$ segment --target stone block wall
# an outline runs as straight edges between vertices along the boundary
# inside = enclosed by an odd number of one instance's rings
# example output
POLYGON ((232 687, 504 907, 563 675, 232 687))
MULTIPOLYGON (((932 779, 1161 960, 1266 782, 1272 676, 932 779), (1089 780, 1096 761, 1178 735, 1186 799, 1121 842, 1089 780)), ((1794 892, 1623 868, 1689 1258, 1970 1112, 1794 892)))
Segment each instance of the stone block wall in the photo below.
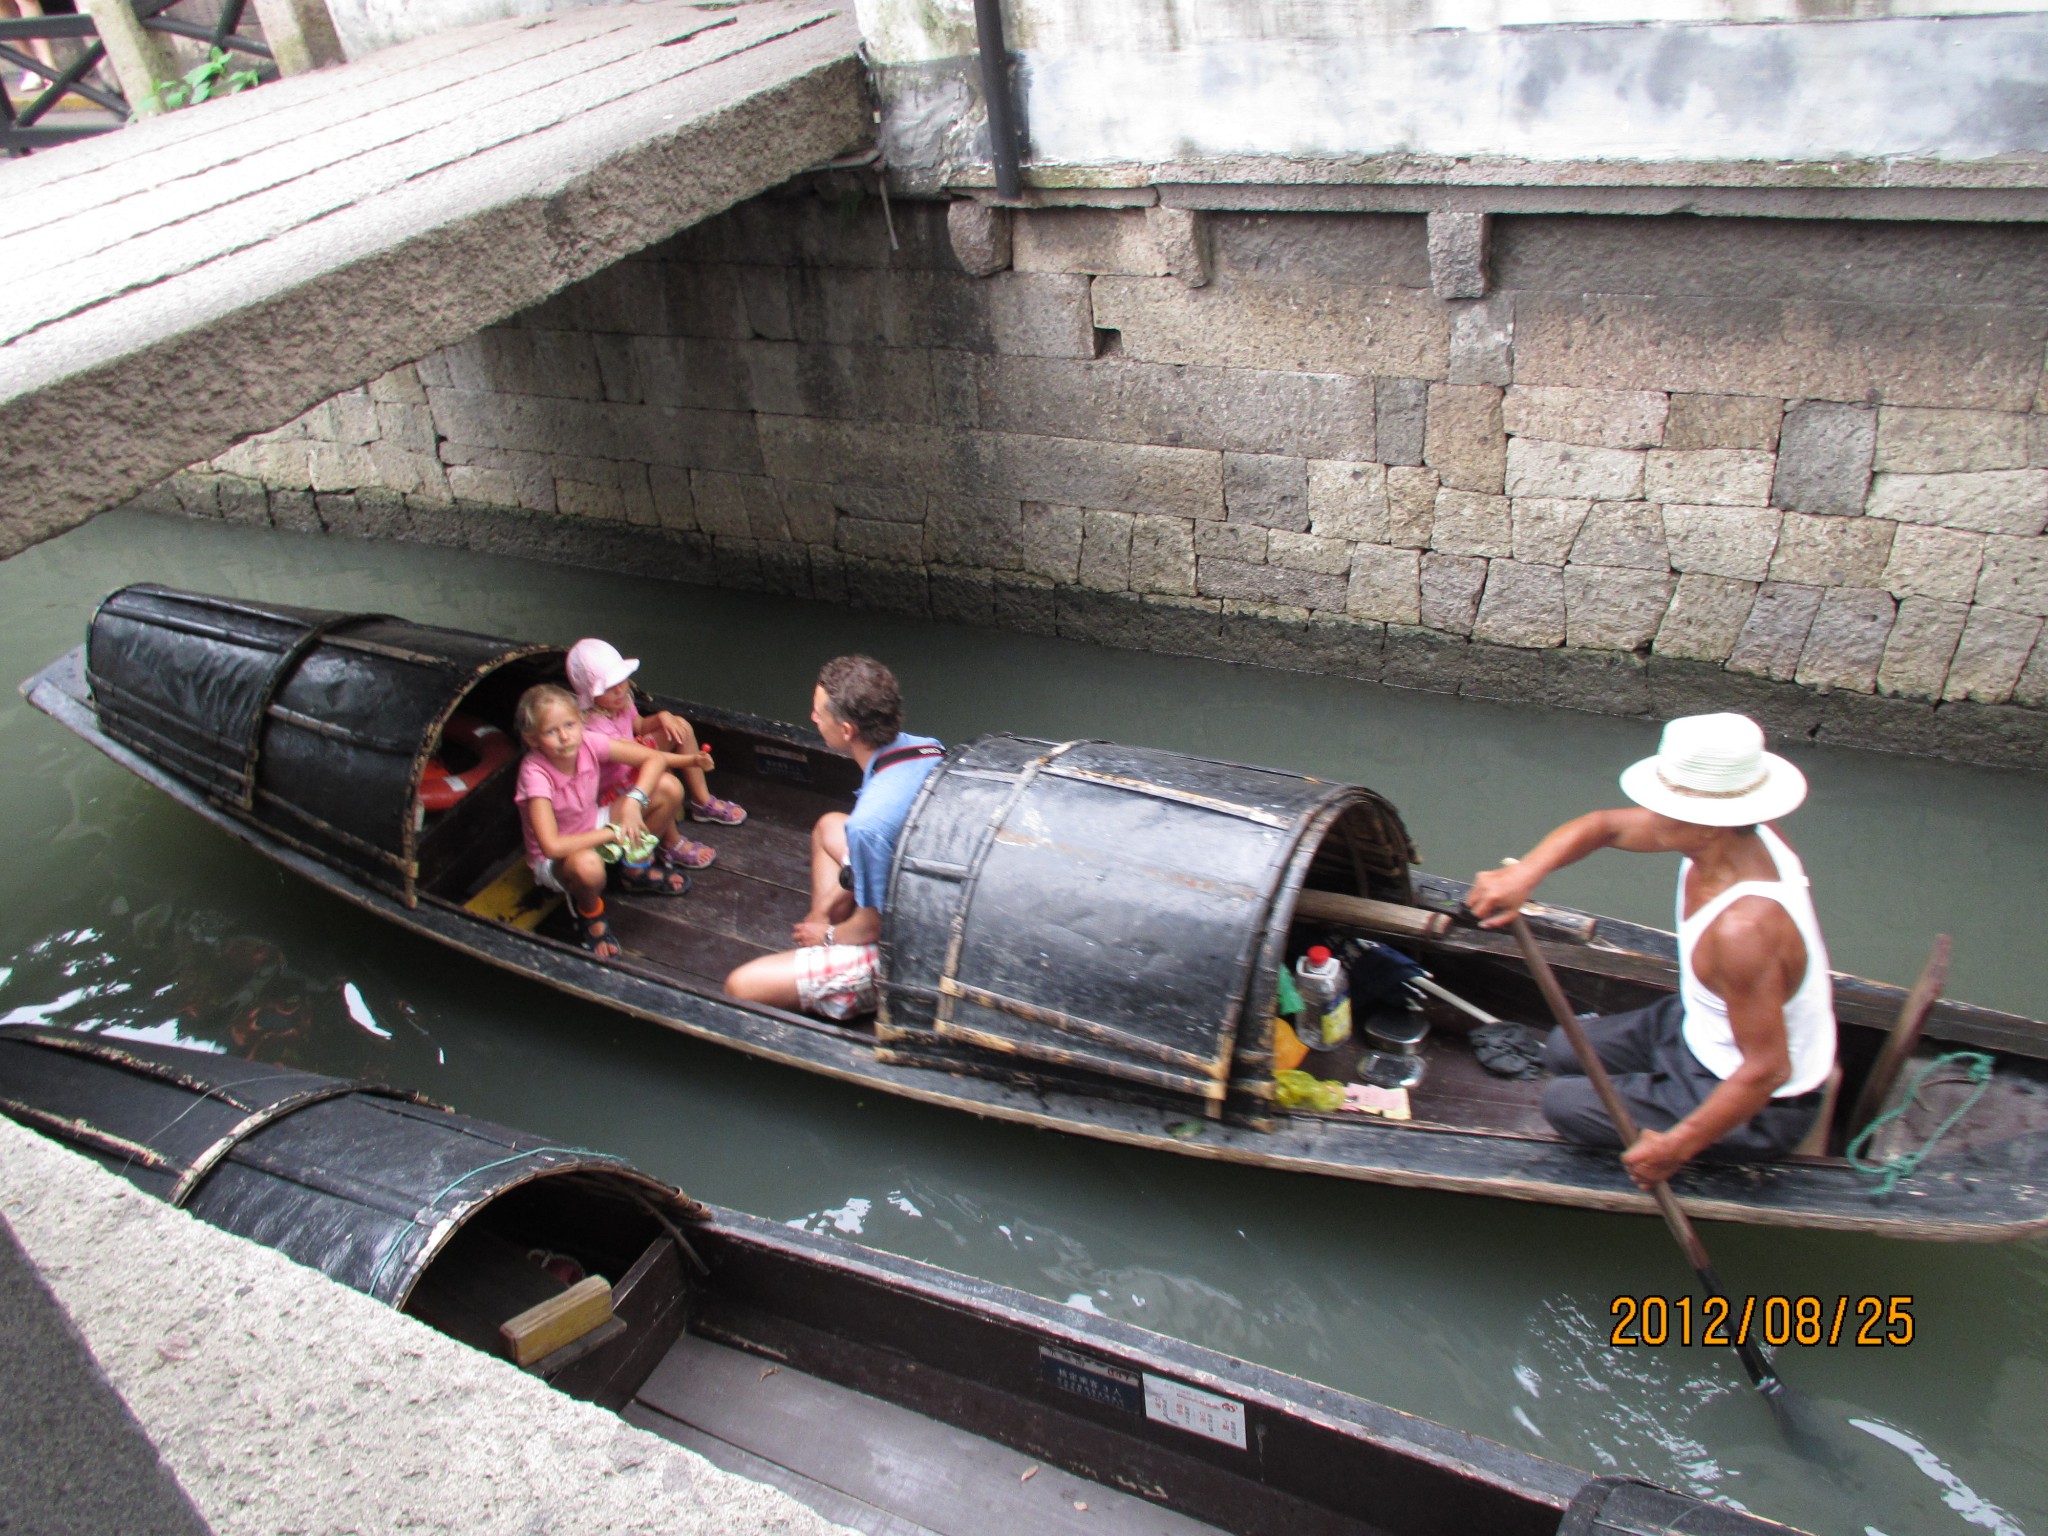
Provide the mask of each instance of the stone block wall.
POLYGON ((962 270, 943 203, 881 203, 829 180, 786 187, 624 262, 518 318, 336 400, 165 487, 188 510, 349 531, 446 540, 1108 643, 1343 673, 1388 683, 1634 714, 1745 707, 1780 732, 2013 765, 2048 766, 2048 538, 2048 236, 2032 226, 1564 216, 1495 219, 1485 297, 1439 299, 1422 216, 1064 208, 1017 212, 1007 232, 971 218, 970 260, 1010 264, 986 278, 962 270))

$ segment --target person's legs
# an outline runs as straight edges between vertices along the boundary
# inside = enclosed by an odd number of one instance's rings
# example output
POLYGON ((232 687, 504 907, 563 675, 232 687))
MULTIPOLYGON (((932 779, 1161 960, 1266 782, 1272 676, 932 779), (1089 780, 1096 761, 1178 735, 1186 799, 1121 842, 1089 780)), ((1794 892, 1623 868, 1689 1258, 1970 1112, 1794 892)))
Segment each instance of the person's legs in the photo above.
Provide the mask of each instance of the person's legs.
POLYGON ((680 829, 684 790, 675 773, 664 773, 658 783, 647 811, 646 825, 659 839, 662 862, 673 868, 688 870, 703 869, 715 861, 716 849, 685 837, 680 829))
POLYGON ((820 923, 837 923, 852 915, 856 905, 853 893, 842 885, 840 872, 846 865, 848 857, 845 829, 848 818, 845 813, 827 813, 815 823, 811 839, 811 905, 806 919, 820 923))
MULTIPOLYGON (((19 19, 34 20, 43 18, 45 14, 40 0, 0 0, 0 19, 19 19)), ((41 38, 27 40, 26 46, 43 65, 54 73, 58 68, 49 40, 41 38)), ((18 87, 20 95, 29 99, 39 96, 49 83, 41 76, 25 71, 18 87)))
POLYGON ((734 969, 725 980, 725 991, 737 999, 794 1010, 798 1005, 798 952, 788 951, 759 957, 734 969))
MULTIPOLYGON (((665 734, 671 738, 669 750, 679 753, 695 753, 700 749, 691 724, 679 717, 673 717, 673 721, 665 734)), ((711 798, 705 774, 701 768, 691 767, 679 771, 688 791, 691 804, 701 804, 711 798)))
POLYGON ((874 1012, 878 1003, 879 957, 876 945, 820 945, 758 958, 734 970, 727 978, 726 991, 734 997, 816 1015, 836 1021, 874 1012))
MULTIPOLYGON (((1621 1141, 1590 1080, 1583 1076, 1560 1076, 1545 1084, 1540 1101, 1544 1117, 1565 1139, 1581 1145, 1618 1148, 1621 1141)), ((1650 1073, 1610 1074, 1610 1078, 1639 1129, 1669 1130, 1687 1111, 1673 1112, 1656 1091, 1657 1079, 1650 1073)))
POLYGON ((651 795, 645 818, 646 827, 665 843, 676 830, 682 801, 682 787, 674 773, 663 773, 651 795))
MULTIPOLYGON (((1712 1094, 1720 1082, 1684 1043, 1682 1006, 1675 997, 1638 1012, 1648 1020, 1610 1053, 1610 1044, 1595 1044, 1600 1058, 1612 1068, 1641 1068, 1610 1072, 1617 1091, 1640 1129, 1667 1131, 1712 1094), (1647 1062, 1638 1054, 1646 1043, 1649 1048, 1647 1062)), ((1817 1094, 1812 1102, 1797 1104, 1774 1103, 1706 1149, 1703 1158, 1743 1161, 1779 1157, 1798 1143, 1818 1112, 1817 1094)), ((1620 1141, 1588 1078, 1563 1074, 1545 1086, 1541 1107, 1553 1126, 1571 1141, 1592 1146, 1619 1147, 1620 1141)), ((1595 1024, 1634 1019, 1639 1015, 1621 1015, 1595 1024)), ((1609 1030, 1609 1043, 1621 1032, 1609 1030)))
MULTIPOLYGON (((1588 1036, 1618 1093, 1639 1128, 1666 1130, 1706 1096, 1692 1080, 1676 1079, 1666 1070, 1671 1044, 1681 1048, 1682 1003, 1674 996, 1642 1009, 1585 1021, 1588 1036)), ((1563 1028, 1554 1029, 1546 1046, 1546 1062, 1559 1074, 1542 1089, 1541 1108, 1550 1124, 1571 1142, 1618 1149, 1622 1142, 1600 1098, 1572 1051, 1563 1028)))
MULTIPOLYGON (((1580 1020, 1599 1060, 1614 1074, 1655 1071, 1657 1041, 1682 1018, 1682 1006, 1675 995, 1642 1008, 1580 1020)), ((1582 1075, 1583 1069, 1563 1027, 1553 1027, 1546 1039, 1544 1065, 1558 1075, 1582 1075)))
POLYGON ((607 873, 605 865, 594 849, 584 849, 552 863, 551 870, 555 880, 569 900, 583 946, 601 959, 615 958, 623 951, 610 933, 605 917, 604 893, 607 873))
POLYGON ((1817 1095, 1815 1101, 1796 1105, 1774 1102, 1715 1143, 1702 1155, 1709 1158, 1742 1161, 1776 1158, 1791 1152, 1811 1128, 1820 1111, 1817 1095))
MULTIPOLYGON (((711 793, 705 772, 700 766, 679 770, 687 791, 687 813, 690 819, 716 824, 737 825, 745 822, 746 812, 733 802, 721 799, 711 793)), ((700 747, 693 728, 687 720, 664 711, 654 717, 659 737, 666 750, 683 754, 696 753, 700 747)))
MULTIPOLYGON (((1790 1151, 1811 1126, 1819 1108, 1821 1093, 1799 1096, 1803 1103, 1776 1100, 1712 1144, 1700 1156, 1708 1159, 1746 1161, 1776 1157, 1790 1151)), ((1681 1029, 1675 1027, 1659 1045, 1657 1091, 1664 1103, 1675 1107, 1680 1118, 1718 1089, 1721 1081, 1687 1047, 1681 1029)))

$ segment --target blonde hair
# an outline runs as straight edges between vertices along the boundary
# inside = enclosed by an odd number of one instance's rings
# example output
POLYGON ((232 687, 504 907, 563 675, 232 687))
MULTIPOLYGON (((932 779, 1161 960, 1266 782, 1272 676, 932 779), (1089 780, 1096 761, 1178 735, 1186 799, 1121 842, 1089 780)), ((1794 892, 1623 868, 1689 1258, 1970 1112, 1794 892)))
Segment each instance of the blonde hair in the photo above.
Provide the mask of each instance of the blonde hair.
POLYGON ((537 732, 544 709, 550 704, 560 703, 581 718, 581 712, 575 695, 565 688, 556 684, 542 683, 529 688, 520 696, 515 711, 515 727, 518 735, 525 740, 537 732))

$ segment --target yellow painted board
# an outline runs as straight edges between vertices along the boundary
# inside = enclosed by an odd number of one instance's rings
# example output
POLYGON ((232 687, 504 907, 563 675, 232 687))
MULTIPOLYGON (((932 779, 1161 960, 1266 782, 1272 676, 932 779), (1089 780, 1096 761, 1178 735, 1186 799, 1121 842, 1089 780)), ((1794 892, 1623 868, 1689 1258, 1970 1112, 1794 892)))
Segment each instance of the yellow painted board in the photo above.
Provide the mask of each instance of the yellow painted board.
POLYGON ((499 1331, 511 1358, 521 1366, 529 1365, 607 1322, 612 1317, 612 1296, 610 1284, 603 1276, 589 1276, 557 1295, 539 1303, 502 1324, 499 1331))
POLYGON ((466 903, 466 910, 486 918, 507 923, 528 931, 535 930, 561 900, 560 894, 536 886, 530 868, 522 861, 518 861, 466 903))

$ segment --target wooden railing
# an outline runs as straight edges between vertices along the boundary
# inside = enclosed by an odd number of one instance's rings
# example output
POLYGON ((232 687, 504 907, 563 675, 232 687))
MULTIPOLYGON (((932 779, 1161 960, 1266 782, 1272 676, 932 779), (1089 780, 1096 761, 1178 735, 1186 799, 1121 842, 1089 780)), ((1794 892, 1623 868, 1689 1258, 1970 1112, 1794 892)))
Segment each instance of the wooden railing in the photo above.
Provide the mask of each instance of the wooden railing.
MULTIPOLYGON (((107 47, 92 16, 56 15, 0 21, 0 150, 12 157, 123 127, 135 114, 135 106, 122 91, 92 79, 107 59, 107 47), (44 118, 68 96, 99 110, 85 121, 44 122, 44 118), (10 94, 8 82, 24 72, 44 82, 35 96, 20 100, 10 94), (42 55, 47 51, 53 61, 66 54, 69 62, 47 62, 42 55), (58 43, 60 49, 37 48, 38 43, 58 43)), ((216 48, 253 59, 259 80, 275 79, 277 72, 270 48, 260 39, 239 33, 248 0, 224 0, 211 27, 165 14, 178 0, 133 0, 132 13, 145 31, 204 43, 209 53, 216 48)))

